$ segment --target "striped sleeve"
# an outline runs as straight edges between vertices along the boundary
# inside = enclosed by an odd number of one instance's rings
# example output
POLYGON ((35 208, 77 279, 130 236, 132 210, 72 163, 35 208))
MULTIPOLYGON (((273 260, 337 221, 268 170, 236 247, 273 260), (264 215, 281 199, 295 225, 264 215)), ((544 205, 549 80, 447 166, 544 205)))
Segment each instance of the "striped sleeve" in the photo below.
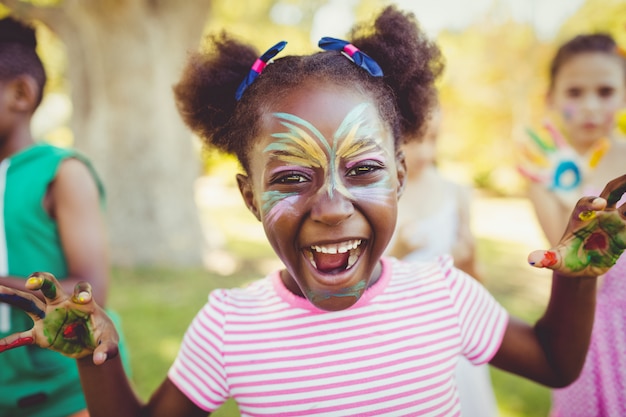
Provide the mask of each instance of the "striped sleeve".
POLYGON ((458 313, 462 344, 462 353, 473 363, 477 365, 489 362, 498 351, 508 324, 509 317, 507 312, 483 286, 470 276, 454 267, 452 257, 445 256, 438 259, 447 283, 450 287, 452 302, 458 313))
POLYGON ((187 330, 180 349, 176 358, 168 373, 169 379, 194 403, 200 408, 206 411, 211 411, 216 409, 229 397, 223 353, 226 298, 224 290, 216 290, 210 294, 208 302, 198 313, 187 330))

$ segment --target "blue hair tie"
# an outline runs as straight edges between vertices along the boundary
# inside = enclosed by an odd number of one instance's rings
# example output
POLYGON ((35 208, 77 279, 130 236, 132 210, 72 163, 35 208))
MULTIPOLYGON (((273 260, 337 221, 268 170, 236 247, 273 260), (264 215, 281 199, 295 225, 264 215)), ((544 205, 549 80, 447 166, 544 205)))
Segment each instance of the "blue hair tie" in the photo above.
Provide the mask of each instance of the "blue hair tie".
POLYGON ((375 77, 383 77, 383 72, 379 65, 376 62, 376 61, 353 45, 346 41, 330 37, 323 37, 318 43, 318 45, 321 49, 326 50, 340 51, 341 52, 358 66, 364 69, 371 75, 375 77))
POLYGON ((255 80, 261 73, 269 61, 274 57, 281 51, 283 50, 287 43, 286 41, 280 41, 269 49, 255 61, 245 79, 241 83, 237 89, 235 96, 236 100, 240 100, 244 92, 255 80))

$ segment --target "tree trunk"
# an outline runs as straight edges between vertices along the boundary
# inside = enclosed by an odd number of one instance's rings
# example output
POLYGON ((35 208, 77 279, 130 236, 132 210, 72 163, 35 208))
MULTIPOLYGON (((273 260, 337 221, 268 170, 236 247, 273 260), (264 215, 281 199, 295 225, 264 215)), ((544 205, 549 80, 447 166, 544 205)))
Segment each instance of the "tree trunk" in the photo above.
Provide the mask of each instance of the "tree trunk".
POLYGON ((105 184, 107 191, 107 210, 112 264, 121 265, 200 265, 204 242, 194 198, 193 184, 199 173, 199 155, 195 152, 192 136, 183 124, 175 108, 172 87, 179 76, 187 51, 197 47, 208 15, 210 0, 188 2, 173 0, 67 0, 55 9, 34 8, 40 15, 34 15, 50 27, 66 45, 68 57, 68 70, 73 108, 73 127, 76 147, 92 159, 105 184))

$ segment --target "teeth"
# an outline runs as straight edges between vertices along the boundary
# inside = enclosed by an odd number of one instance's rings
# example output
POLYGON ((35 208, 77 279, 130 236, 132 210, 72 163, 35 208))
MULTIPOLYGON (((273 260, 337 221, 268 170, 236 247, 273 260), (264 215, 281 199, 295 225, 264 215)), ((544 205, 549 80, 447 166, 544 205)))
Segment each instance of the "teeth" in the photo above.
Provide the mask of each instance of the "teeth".
POLYGON ((317 268, 316 262, 315 262, 313 254, 311 251, 306 251, 307 256, 311 264, 316 268, 317 268))
POLYGON ((310 248, 312 250, 305 251, 307 258, 313 267, 317 268, 317 265, 315 261, 313 251, 320 253, 334 254, 341 253, 349 253, 346 269, 350 269, 357 261, 361 253, 361 249, 360 246, 363 240, 353 240, 336 244, 320 246, 315 245, 310 248))
POLYGON ((361 250, 360 248, 356 248, 356 249, 351 251, 348 260, 347 269, 351 268, 356 262, 360 256, 361 250))
POLYGON ((321 246, 315 245, 311 247, 312 250, 321 253, 335 254, 340 253, 345 253, 351 250, 355 249, 360 245, 362 241, 360 240, 352 240, 344 242, 337 244, 327 245, 321 246))

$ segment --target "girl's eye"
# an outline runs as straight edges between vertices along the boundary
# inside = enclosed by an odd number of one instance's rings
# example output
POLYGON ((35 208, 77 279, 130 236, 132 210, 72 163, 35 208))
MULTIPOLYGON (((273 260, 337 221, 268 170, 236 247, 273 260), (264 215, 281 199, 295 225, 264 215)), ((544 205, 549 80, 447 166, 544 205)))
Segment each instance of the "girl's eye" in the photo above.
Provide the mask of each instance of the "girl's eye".
POLYGON ((298 173, 287 173, 287 174, 279 176, 276 179, 272 180, 272 183, 277 184, 293 184, 305 182, 309 181, 309 179, 303 175, 298 173))
POLYGON ((599 96, 605 98, 611 97, 612 96, 614 92, 614 88, 610 87, 601 87, 598 91, 599 96))
POLYGON ((571 88, 566 91, 566 95, 571 98, 576 98, 580 96, 581 96, 581 89, 577 88, 571 88))
POLYGON ((382 169, 382 167, 378 165, 370 164, 365 164, 363 165, 358 165, 349 170, 347 173, 348 176, 357 176, 366 174, 382 169))

